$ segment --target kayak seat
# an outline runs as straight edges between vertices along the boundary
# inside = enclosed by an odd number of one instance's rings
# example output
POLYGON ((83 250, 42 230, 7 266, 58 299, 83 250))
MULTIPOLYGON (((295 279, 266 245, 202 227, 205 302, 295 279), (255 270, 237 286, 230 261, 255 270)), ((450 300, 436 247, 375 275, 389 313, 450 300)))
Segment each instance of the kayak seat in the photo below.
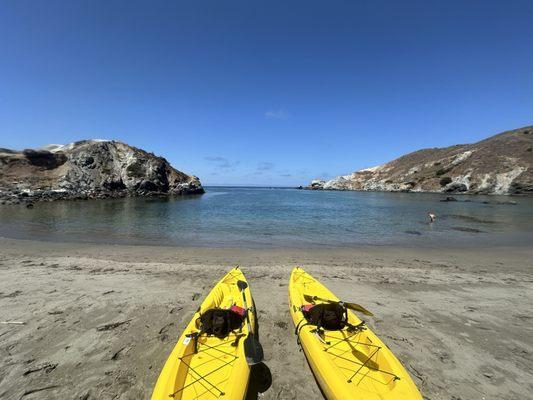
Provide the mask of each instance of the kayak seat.
POLYGON ((197 321, 197 325, 201 333, 205 333, 208 335, 213 335, 222 338, 226 337, 232 331, 242 328, 246 311, 242 308, 237 306, 233 306, 229 309, 213 308, 208 310, 201 314, 197 321))

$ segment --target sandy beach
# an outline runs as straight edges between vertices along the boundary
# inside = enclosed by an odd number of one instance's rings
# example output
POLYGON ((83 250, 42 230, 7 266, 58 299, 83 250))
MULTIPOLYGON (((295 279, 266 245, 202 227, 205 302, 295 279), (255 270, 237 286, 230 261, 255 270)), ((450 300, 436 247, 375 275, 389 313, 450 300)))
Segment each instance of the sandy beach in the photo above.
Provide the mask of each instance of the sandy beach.
POLYGON ((529 399, 533 390, 533 272, 531 268, 533 248, 497 248, 478 250, 405 249, 388 247, 318 250, 259 250, 97 245, 0 239, 0 322, 24 322, 24 324, 0 324, 0 399, 148 399, 160 370, 180 333, 211 286, 231 266, 239 264, 249 280, 259 314, 259 332, 272 382, 266 391, 259 393, 268 382, 268 371, 258 368, 248 397, 266 399, 322 399, 303 354, 298 348, 288 310, 287 287, 290 271, 296 265, 303 266, 342 298, 363 304, 376 314, 366 322, 394 352, 410 373, 425 399, 529 399))

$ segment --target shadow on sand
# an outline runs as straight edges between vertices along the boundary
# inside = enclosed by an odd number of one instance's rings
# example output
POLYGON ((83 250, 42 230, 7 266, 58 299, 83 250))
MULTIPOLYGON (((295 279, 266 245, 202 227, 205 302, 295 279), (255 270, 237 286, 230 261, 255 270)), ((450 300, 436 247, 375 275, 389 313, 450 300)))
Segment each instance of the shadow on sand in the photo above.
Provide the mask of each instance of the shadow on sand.
POLYGON ((267 365, 262 363, 251 366, 249 385, 246 397, 246 400, 254 400, 259 398, 259 393, 263 393, 267 391, 270 387, 272 383, 272 376, 270 371, 267 365))

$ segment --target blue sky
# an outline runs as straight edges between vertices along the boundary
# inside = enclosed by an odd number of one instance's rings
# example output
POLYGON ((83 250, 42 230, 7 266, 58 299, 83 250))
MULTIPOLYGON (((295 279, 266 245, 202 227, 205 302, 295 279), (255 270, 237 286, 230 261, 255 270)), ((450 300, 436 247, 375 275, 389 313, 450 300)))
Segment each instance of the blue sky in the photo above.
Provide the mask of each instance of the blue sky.
POLYGON ((167 157, 177 168, 198 175, 205 184, 244 184, 291 185, 304 184, 314 177, 328 177, 379 164, 415 149, 475 141, 493 134, 533 123, 533 1, 190 1, 45 1, 5 0, 0 3, 0 147, 25 148, 89 138, 117 139, 167 157))

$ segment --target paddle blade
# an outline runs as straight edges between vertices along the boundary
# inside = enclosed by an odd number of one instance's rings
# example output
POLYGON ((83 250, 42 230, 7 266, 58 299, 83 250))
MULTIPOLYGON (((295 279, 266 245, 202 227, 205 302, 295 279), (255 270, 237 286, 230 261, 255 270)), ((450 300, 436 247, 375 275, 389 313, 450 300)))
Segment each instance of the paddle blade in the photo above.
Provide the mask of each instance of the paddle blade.
POLYGON ((245 339, 244 344, 244 350, 246 358, 248 365, 254 365, 262 362, 264 359, 263 349, 260 343, 256 340, 255 335, 249 334, 247 338, 245 339))
POLYGON ((345 307, 349 309, 360 312, 365 315, 369 316, 373 316, 374 314, 362 306, 358 304, 352 303, 344 303, 345 307))
POLYGON ((244 290, 248 287, 248 285, 245 281, 239 280, 238 282, 237 280, 237 285, 239 289, 239 290, 243 291, 244 290))

